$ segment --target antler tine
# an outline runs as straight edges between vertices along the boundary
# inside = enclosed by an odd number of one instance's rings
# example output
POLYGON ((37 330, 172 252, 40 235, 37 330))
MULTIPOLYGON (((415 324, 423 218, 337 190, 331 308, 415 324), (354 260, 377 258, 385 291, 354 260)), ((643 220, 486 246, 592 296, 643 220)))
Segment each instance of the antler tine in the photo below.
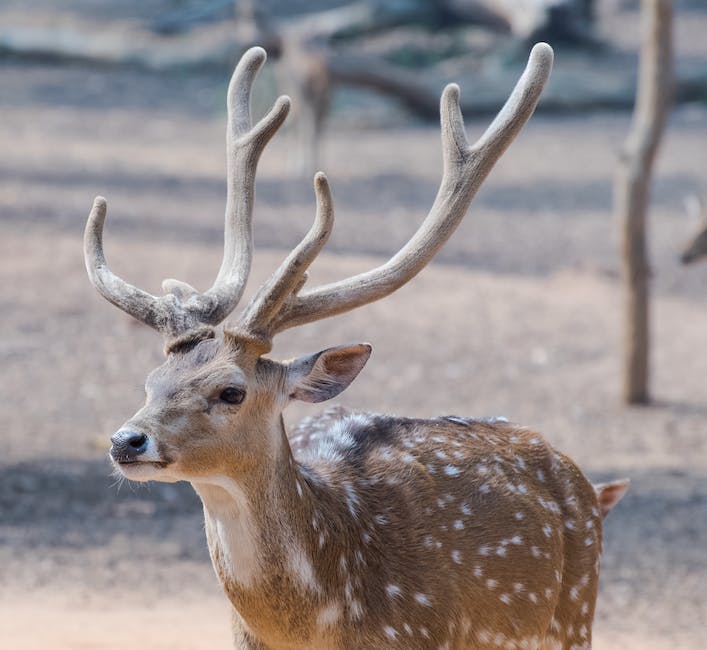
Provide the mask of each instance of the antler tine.
POLYGON ((109 270, 104 254, 102 237, 107 208, 106 200, 99 196, 94 201, 84 233, 84 259, 89 278, 101 295, 113 304, 138 320, 162 333, 172 340, 188 331, 203 331, 204 324, 198 302, 204 297, 196 293, 189 285, 172 280, 164 281, 168 285, 174 285, 171 293, 160 297, 154 296, 126 282, 109 270))
POLYGON ((440 188, 428 216, 406 245, 386 263, 370 271, 302 293, 284 304, 272 325, 273 333, 278 331, 338 314, 385 297, 406 283, 423 268, 446 242, 465 214, 476 192, 496 162, 532 114, 552 68, 553 54, 552 48, 543 42, 534 46, 525 70, 506 103, 487 130, 473 146, 468 145, 459 103, 459 89, 454 83, 446 87, 441 98, 441 123, 444 170, 440 188))
POLYGON ((241 297, 250 271, 252 256, 252 216, 255 188, 256 167, 263 149, 283 123, 289 111, 291 101, 285 96, 280 96, 271 109, 255 126, 251 126, 250 105, 252 83, 266 59, 266 51, 259 47, 253 47, 244 54, 234 72, 228 91, 227 161, 227 200, 225 222, 224 256, 216 280, 205 296, 213 301, 209 313, 205 315, 205 321, 215 326, 226 318, 237 305, 241 297))
POLYGON ((84 259, 89 278, 101 295, 113 304, 142 322, 158 330, 162 329, 166 324, 168 317, 160 298, 156 297, 133 286, 111 272, 108 266, 104 254, 102 237, 107 208, 106 200, 100 196, 95 198, 87 223, 84 234, 84 259))
POLYGON ((474 145, 474 149, 480 156, 488 155, 493 157, 493 162, 486 166, 486 174, 490 171, 494 163, 503 153, 517 135, 534 111, 540 96, 552 70, 554 56, 552 48, 546 43, 537 43, 531 50, 527 66, 508 99, 491 124, 474 145))
POLYGON ((300 290, 306 278, 306 272, 326 243, 333 229, 334 217, 333 201, 325 173, 319 172, 314 176, 314 187, 317 205, 317 211, 313 225, 297 247, 291 252, 268 281, 260 289, 242 315, 239 324, 246 331, 270 338, 270 330, 272 322, 288 299, 300 290))

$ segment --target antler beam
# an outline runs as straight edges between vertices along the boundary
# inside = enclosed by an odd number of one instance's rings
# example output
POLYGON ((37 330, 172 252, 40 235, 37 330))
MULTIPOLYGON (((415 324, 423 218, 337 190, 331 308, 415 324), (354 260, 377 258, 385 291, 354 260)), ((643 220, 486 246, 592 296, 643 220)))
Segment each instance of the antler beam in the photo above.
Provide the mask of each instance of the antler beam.
MULTIPOLYGON (((282 330, 345 312, 389 295, 419 273, 447 241, 464 216, 475 194, 494 165, 533 113, 552 68, 553 52, 549 45, 540 42, 532 49, 526 69, 506 103, 487 130, 472 147, 468 142, 459 103, 459 87, 453 83, 446 87, 441 98, 441 125, 444 165, 442 181, 435 201, 426 219, 405 246, 386 263, 370 271, 299 294, 291 294, 276 316, 268 315, 268 323, 255 323, 251 316, 246 324, 259 330, 268 329, 270 337, 282 330)), ((261 291, 254 299, 254 303, 271 301, 266 291, 261 291)), ((251 315, 261 313, 258 304, 252 304, 246 312, 251 315)), ((277 275, 286 275, 288 271, 281 266, 277 275)))

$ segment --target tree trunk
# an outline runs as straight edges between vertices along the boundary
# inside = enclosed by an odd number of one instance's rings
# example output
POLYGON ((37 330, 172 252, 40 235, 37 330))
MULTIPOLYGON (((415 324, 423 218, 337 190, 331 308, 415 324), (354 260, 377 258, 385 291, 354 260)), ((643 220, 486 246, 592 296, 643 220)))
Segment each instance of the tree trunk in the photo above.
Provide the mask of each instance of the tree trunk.
POLYGON ((653 163, 664 128, 669 108, 672 85, 672 55, 671 40, 672 0, 642 0, 642 37, 637 94, 632 124, 620 161, 615 186, 615 208, 622 225, 623 269, 626 291, 626 310, 625 314, 623 400, 629 404, 644 404, 650 402, 649 383, 649 269, 646 246, 646 216, 653 163))

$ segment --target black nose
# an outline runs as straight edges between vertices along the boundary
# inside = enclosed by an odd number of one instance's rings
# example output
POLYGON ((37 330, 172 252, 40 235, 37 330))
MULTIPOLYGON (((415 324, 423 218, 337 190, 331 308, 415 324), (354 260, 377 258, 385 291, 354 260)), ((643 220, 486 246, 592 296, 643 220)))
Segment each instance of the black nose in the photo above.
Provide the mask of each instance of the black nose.
POLYGON ((113 459, 119 462, 131 461, 136 459, 140 455, 146 451, 148 444, 148 437, 143 433, 130 429, 121 429, 111 436, 112 446, 110 452, 113 459))

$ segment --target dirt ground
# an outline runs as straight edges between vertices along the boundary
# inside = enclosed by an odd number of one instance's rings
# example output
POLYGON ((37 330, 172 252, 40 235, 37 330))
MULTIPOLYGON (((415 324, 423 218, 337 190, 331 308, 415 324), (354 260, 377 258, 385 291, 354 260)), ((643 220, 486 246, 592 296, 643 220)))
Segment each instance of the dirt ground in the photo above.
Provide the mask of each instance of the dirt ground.
MULTIPOLYGON (((117 485, 106 458, 110 434, 141 405, 143 377, 161 360, 161 339, 105 303, 90 286, 83 267, 81 236, 85 218, 96 193, 109 198, 106 253, 115 272, 155 293, 163 277, 177 277, 204 289, 219 266, 222 237, 225 79, 215 76, 162 76, 118 69, 94 70, 0 61, 0 314, 0 422, 0 649, 230 648, 227 609, 208 559, 199 502, 187 485, 117 485)), ((394 296, 356 312, 284 334, 273 355, 286 358, 348 341, 370 340, 375 356, 341 401, 356 408, 414 415, 502 415, 543 432, 554 445, 573 456, 593 480, 630 476, 632 490, 607 521, 595 648, 702 650, 707 640, 707 264, 682 268, 677 254, 693 228, 681 204, 687 193, 707 193, 707 108, 690 104, 674 111, 657 169, 650 220, 653 281, 652 406, 628 409, 619 403, 621 309, 617 225, 611 214, 612 173, 630 115, 602 113, 557 117, 539 111, 490 176, 461 227, 433 265, 394 296)), ((335 116, 322 153, 337 205, 336 233, 313 270, 312 283, 338 278, 378 264, 413 232, 434 197, 441 170, 437 128, 411 124, 388 105, 365 127, 335 116)), ((310 180, 292 174, 293 138, 284 133, 267 150, 260 166, 255 232, 257 248, 251 290, 268 275, 308 226, 315 210, 310 180)), ((317 408, 296 405, 286 415, 290 425, 317 408)), ((468 122, 470 136, 481 133, 484 122, 468 122)))

